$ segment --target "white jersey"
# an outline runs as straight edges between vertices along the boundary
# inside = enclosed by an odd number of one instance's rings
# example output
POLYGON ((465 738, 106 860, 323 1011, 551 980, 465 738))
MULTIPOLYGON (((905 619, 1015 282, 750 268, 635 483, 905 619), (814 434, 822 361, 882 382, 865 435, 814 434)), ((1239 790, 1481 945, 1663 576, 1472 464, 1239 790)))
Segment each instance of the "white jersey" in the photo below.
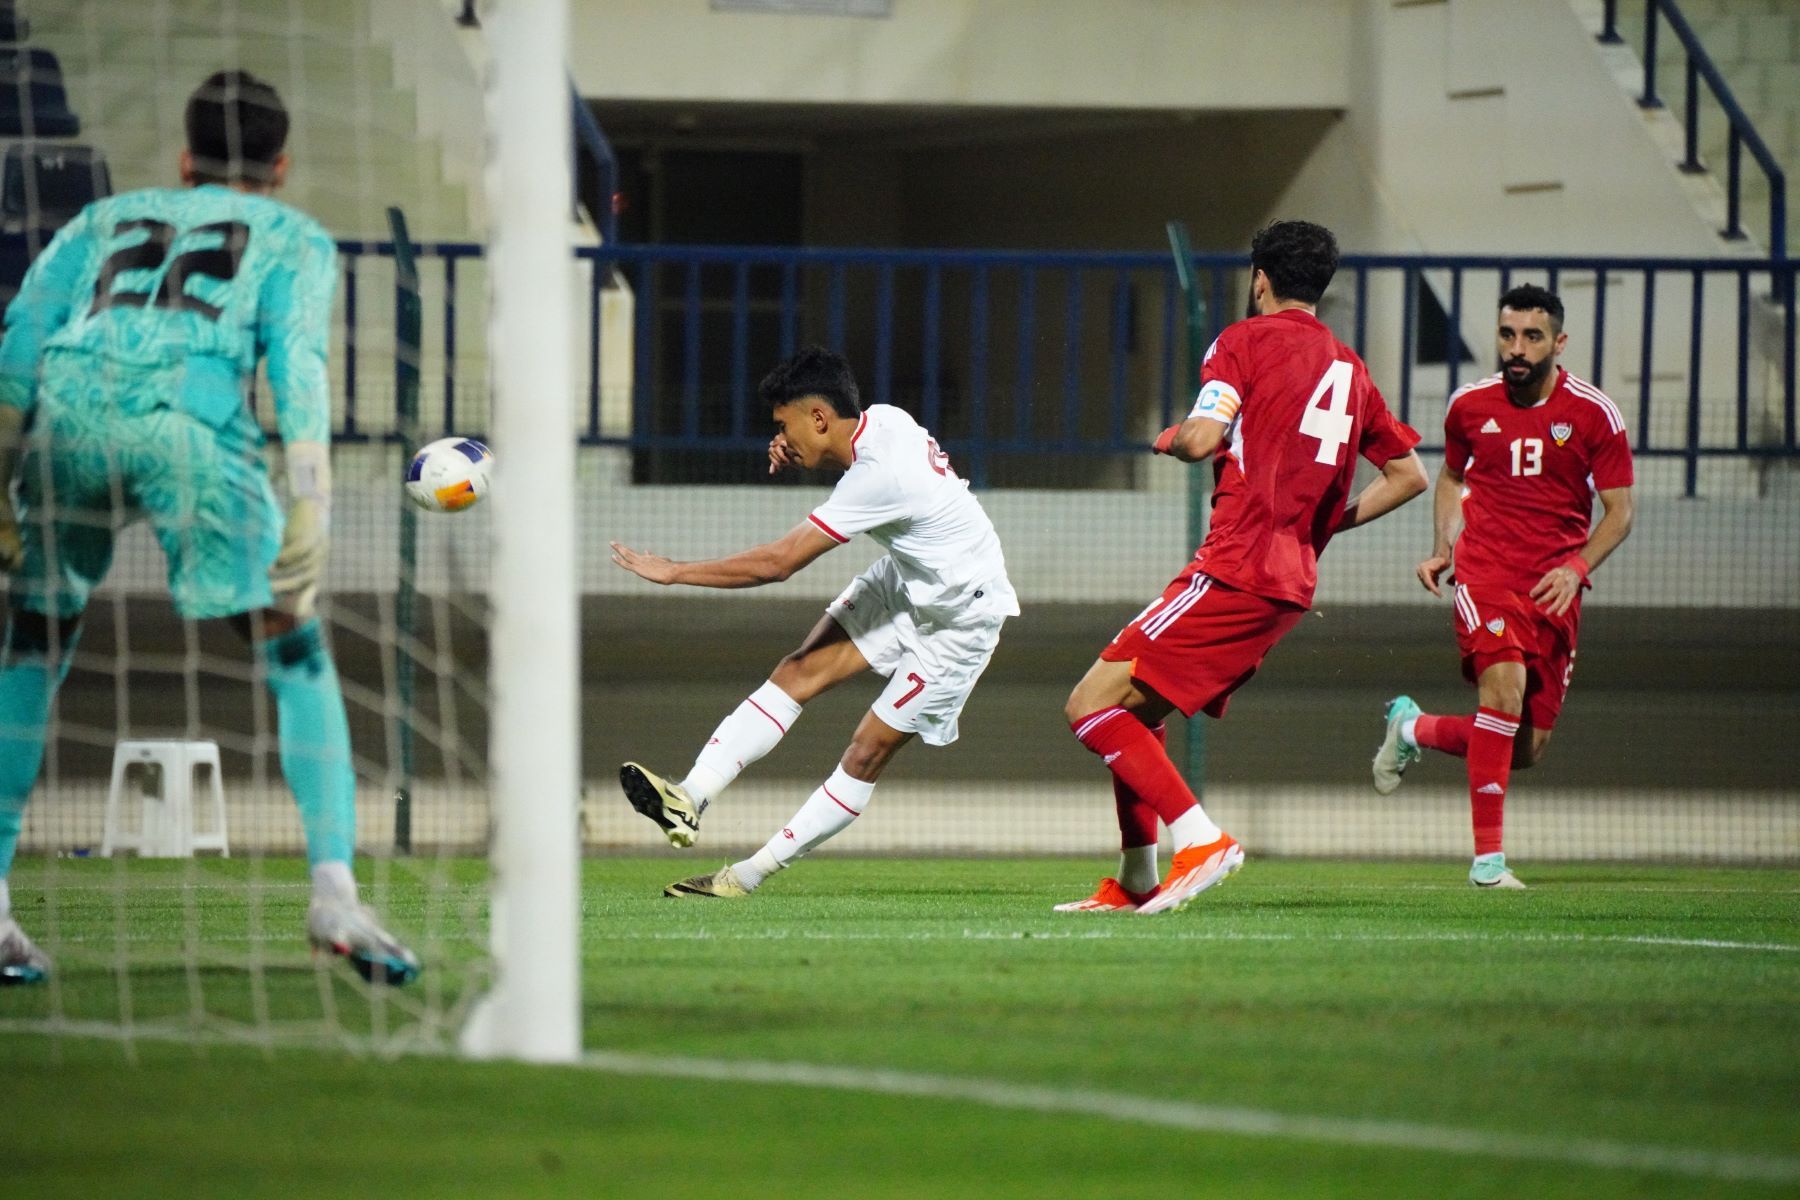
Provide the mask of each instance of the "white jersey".
POLYGON ((1019 615, 1019 603, 1007 576, 1002 548, 990 520, 929 433, 904 411, 887 404, 865 408, 852 441, 852 463, 826 502, 810 514, 811 523, 840 544, 863 532, 885 547, 899 571, 908 604, 925 622, 941 625, 1019 615))

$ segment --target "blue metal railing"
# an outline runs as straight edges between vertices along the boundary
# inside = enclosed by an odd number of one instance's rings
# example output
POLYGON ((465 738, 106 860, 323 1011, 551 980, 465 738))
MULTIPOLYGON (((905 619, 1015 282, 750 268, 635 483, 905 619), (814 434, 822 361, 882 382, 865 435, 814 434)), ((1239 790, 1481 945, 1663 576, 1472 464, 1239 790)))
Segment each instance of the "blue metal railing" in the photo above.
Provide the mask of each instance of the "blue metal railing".
MULTIPOLYGON (((1182 300, 1172 258, 1164 254, 829 249, 611 244, 576 252, 589 280, 581 427, 583 441, 657 455, 686 451, 754 457, 767 441, 767 416, 756 408, 755 381, 762 370, 806 340, 844 347, 858 366, 867 401, 902 403, 934 430, 977 486, 1017 480, 1023 459, 1140 455, 1146 431, 1170 422, 1189 397, 1194 370, 1182 345, 1182 300), (630 290, 630 348, 609 348, 599 311, 604 286, 617 277, 630 290), (606 395, 600 365, 616 353, 629 355, 629 395, 606 395)), ((1611 392, 1627 415, 1639 455, 1683 460, 1687 491, 1696 493, 1703 459, 1796 455, 1796 315, 1791 261, 1739 259, 1354 255, 1345 258, 1321 314, 1367 360, 1395 411, 1433 442, 1447 392, 1489 370, 1483 312, 1513 283, 1540 282, 1562 291, 1569 308, 1570 368, 1611 392), (1418 321, 1429 293, 1447 318, 1435 333, 1418 321)), ((440 260, 444 314, 440 344, 427 349, 442 353, 441 402, 426 404, 445 432, 480 433, 486 409, 461 410, 454 325, 458 263, 482 253, 471 243, 420 246, 421 263, 440 260)), ((1245 256, 1200 254, 1189 262, 1214 326, 1239 311, 1245 256)), ((353 338, 344 348, 344 437, 385 436, 393 426, 365 404, 353 338)), ((345 243, 345 316, 354 328, 363 259, 392 255, 386 243, 345 243)))
POLYGON ((610 244, 616 241, 616 225, 617 161, 610 144, 593 113, 571 81, 572 125, 575 141, 576 185, 578 202, 580 187, 579 168, 583 162, 590 164, 596 175, 598 197, 589 210, 604 243, 610 244))
MULTIPOLYGON (((1700 84, 1703 80, 1728 121, 1726 197, 1727 225, 1722 235, 1736 240, 1745 236, 1741 220, 1742 152, 1746 146, 1769 184, 1769 253, 1778 260, 1787 258, 1785 174, 1737 100, 1689 22, 1673 0, 1645 0, 1643 47, 1644 89, 1638 103, 1647 109, 1664 106, 1657 89, 1659 17, 1666 21, 1682 45, 1685 56, 1684 128, 1685 150, 1681 170, 1698 174, 1708 169, 1699 156, 1700 109, 1700 84)), ((1599 40, 1616 44, 1624 40, 1618 31, 1618 0, 1606 0, 1604 24, 1599 40)))

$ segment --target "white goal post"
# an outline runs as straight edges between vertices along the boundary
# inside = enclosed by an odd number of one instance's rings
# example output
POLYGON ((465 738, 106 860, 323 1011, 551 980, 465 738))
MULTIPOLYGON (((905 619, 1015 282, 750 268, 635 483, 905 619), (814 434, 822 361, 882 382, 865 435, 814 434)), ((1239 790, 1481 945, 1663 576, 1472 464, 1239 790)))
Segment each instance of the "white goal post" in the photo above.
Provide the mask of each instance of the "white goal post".
POLYGON ((497 977, 463 1033, 462 1048, 470 1055, 567 1062, 580 1054, 578 895, 579 712, 574 474, 576 449, 570 431, 573 264, 571 111, 565 63, 567 0, 508 0, 493 5, 486 21, 490 48, 487 108, 490 146, 486 180, 491 234, 489 349, 494 391, 492 427, 497 457, 491 650, 492 907, 490 925, 497 977))

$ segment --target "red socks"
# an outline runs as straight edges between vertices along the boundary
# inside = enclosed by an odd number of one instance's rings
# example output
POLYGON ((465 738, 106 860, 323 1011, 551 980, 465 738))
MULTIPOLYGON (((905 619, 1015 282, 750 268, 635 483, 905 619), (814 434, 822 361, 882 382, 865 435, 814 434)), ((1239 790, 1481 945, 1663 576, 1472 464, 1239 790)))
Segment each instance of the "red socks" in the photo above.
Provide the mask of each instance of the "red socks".
POLYGON ((1468 752, 1474 717, 1469 715, 1439 716, 1421 714, 1414 722, 1414 740, 1417 746, 1464 758, 1468 752))
MULTIPOLYGON (((1167 825, 1196 805, 1195 797, 1165 752, 1162 740, 1125 709, 1115 706, 1085 716, 1072 724, 1071 729, 1086 748, 1100 756, 1115 778, 1116 787, 1123 787, 1167 825)), ((1126 805, 1115 790, 1121 821, 1122 842, 1137 834, 1125 828, 1126 805)), ((1139 846, 1154 841, 1155 820, 1133 816, 1139 830, 1147 823, 1151 833, 1139 846)))
POLYGON ((1480 706, 1472 720, 1467 746, 1467 768, 1470 792, 1475 853, 1481 855, 1501 851, 1504 800, 1509 781, 1514 743, 1520 724, 1519 716, 1480 706))
MULTIPOLYGON (((1158 820, 1155 809, 1142 799, 1116 773, 1112 781, 1121 839, 1121 850, 1127 850, 1156 844, 1159 840, 1158 820)), ((1148 730, 1158 745, 1166 747, 1166 724, 1160 723, 1148 730)))

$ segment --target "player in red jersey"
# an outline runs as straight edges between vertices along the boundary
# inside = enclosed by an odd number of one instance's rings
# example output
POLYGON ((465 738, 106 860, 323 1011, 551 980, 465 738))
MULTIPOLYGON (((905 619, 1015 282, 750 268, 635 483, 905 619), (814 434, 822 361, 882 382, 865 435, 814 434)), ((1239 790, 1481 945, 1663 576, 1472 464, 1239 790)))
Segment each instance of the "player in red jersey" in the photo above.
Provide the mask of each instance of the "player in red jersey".
POLYGON ((1243 848, 1209 818, 1163 749, 1163 719, 1172 709, 1221 717, 1233 692, 1253 675, 1270 649, 1299 621, 1314 597, 1317 557, 1334 533, 1369 522, 1427 490, 1429 480, 1415 451, 1419 435, 1393 418, 1359 357, 1319 322, 1314 309, 1337 268, 1337 245, 1329 230, 1304 221, 1282 221, 1260 230, 1252 242, 1251 317, 1227 328, 1208 351, 1201 369, 1199 395, 1187 419, 1160 434, 1153 449, 1191 463, 1212 459, 1215 481, 1210 531, 1192 562, 1110 643, 1071 694, 1065 712, 1078 739, 1101 758, 1113 775, 1122 851, 1120 871, 1085 900, 1057 906, 1059 911, 1163 911, 1177 908, 1242 865, 1243 848), (1166 878, 1157 884, 1158 818, 1169 827, 1176 855, 1166 878), (1351 498, 1358 453, 1380 468, 1380 476, 1351 498))
POLYGON ((1476 886, 1521 888, 1502 852, 1503 807, 1512 767, 1528 768, 1542 759, 1567 690, 1575 661, 1581 594, 1592 572, 1623 542, 1633 524, 1632 456, 1621 413, 1605 393, 1556 365, 1567 341, 1560 298, 1542 287, 1525 284, 1501 296, 1498 327, 1499 374, 1466 386, 1451 396, 1445 419, 1445 461, 1434 492, 1435 542, 1431 555, 1416 566, 1417 578, 1434 595, 1442 595, 1439 579, 1453 563, 1455 622, 1464 675, 1477 685, 1479 708, 1472 716, 1425 715, 1409 696, 1399 696, 1388 705, 1386 735, 1372 765, 1376 790, 1394 792, 1405 769, 1429 748, 1466 758, 1475 843, 1470 879, 1476 886), (1591 519, 1596 490, 1605 514, 1596 526, 1591 519))

